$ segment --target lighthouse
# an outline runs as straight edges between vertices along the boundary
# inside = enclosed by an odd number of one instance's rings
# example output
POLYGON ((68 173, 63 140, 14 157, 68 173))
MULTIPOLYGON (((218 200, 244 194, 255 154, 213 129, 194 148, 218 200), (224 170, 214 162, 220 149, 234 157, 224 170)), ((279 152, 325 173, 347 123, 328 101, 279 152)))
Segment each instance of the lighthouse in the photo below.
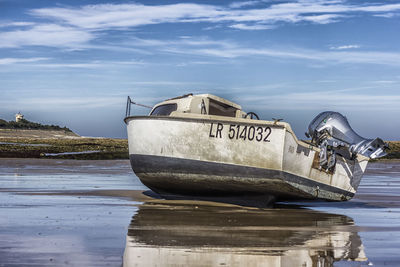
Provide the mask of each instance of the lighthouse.
POLYGON ((16 115, 15 113, 15 121, 18 122, 19 122, 24 119, 24 115, 22 115, 19 111, 16 115))

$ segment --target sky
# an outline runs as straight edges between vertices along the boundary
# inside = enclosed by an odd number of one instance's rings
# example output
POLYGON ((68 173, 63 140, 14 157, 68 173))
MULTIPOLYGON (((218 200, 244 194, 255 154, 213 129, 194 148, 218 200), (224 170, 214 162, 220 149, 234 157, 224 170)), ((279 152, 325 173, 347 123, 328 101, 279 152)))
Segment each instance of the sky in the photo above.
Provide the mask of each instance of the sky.
MULTIPOLYGON (((0 119, 13 120, 19 111, 30 121, 66 126, 82 136, 94 136, 126 138, 126 127, 123 121, 127 95, 137 102, 151 106, 165 99, 189 93, 209 93, 226 98, 241 105, 245 111, 254 111, 263 119, 282 118, 291 125, 298 137, 302 139, 309 123, 318 113, 327 110, 339 111, 346 116, 355 131, 366 138, 380 137, 386 140, 400 140, 400 1, 339 1, 333 0, 307 1, 252 0, 248 1, 148 1, 0 0, 0 119)), ((135 106, 133 114, 144 114, 149 111, 135 106)))

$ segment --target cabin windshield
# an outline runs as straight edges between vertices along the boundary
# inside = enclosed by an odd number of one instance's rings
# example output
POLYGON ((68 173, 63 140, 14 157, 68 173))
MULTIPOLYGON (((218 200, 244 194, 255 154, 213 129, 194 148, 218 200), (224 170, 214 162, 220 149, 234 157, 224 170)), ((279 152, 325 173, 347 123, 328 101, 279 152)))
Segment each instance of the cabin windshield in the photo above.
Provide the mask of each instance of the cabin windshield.
POLYGON ((177 104, 173 103, 174 104, 167 104, 161 105, 157 107, 151 112, 150 116, 167 116, 171 114, 171 112, 178 110, 177 109, 177 104))
POLYGON ((215 115, 222 116, 235 117, 236 115, 236 111, 237 109, 231 106, 209 99, 209 115, 215 115))

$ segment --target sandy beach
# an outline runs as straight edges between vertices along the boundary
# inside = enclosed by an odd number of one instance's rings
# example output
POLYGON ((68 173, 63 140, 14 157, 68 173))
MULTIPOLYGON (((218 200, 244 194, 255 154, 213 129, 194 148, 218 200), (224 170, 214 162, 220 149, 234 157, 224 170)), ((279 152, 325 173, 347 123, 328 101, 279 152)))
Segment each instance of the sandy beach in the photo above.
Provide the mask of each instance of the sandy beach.
POLYGON ((187 199, 164 200, 143 186, 133 173, 127 160, 105 161, 49 159, 0 159, 0 266, 250 266, 398 266, 400 262, 399 250, 400 246, 400 161, 382 161, 370 164, 355 197, 350 202, 305 202, 277 203, 272 207, 259 208, 248 205, 235 205, 222 202, 187 199))

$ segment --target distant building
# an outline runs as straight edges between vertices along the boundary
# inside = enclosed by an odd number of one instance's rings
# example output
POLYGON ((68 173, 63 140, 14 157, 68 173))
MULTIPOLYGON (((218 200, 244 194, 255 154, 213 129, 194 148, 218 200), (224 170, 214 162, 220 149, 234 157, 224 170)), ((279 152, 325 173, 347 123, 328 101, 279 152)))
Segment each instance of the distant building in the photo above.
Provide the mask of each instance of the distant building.
POLYGON ((20 122, 23 118, 24 120, 24 114, 23 116, 20 112, 16 114, 15 117, 15 121, 18 122, 20 122))

